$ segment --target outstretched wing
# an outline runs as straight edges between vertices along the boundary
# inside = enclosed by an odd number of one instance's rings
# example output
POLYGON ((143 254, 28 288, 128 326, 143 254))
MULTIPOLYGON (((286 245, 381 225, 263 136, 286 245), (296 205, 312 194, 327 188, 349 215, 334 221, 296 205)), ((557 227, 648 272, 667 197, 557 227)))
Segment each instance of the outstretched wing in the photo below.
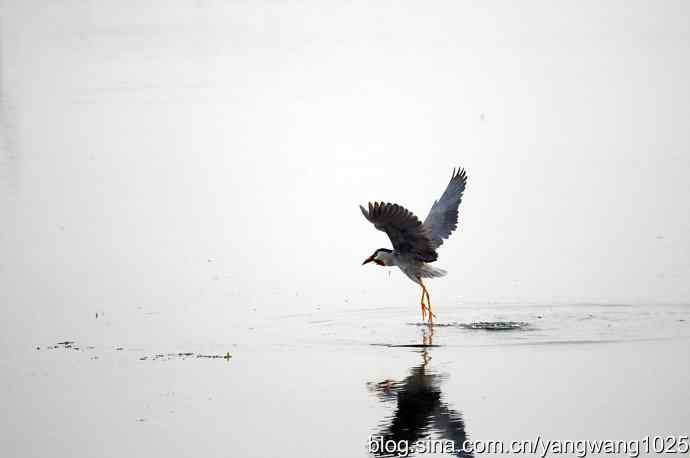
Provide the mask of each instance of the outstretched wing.
POLYGON ((395 204, 374 202, 368 204, 368 212, 364 207, 360 206, 361 211, 367 220, 374 224, 376 228, 386 233, 390 239, 395 250, 402 253, 410 253, 417 259, 424 262, 434 262, 438 257, 427 229, 414 214, 401 206, 395 204))
POLYGON ((434 202, 430 211, 423 224, 427 229, 431 239, 432 247, 436 249, 443 244, 443 240, 448 238, 453 231, 457 228, 458 218, 458 208, 461 202, 466 185, 467 179, 467 175, 464 169, 460 169, 456 172, 454 169, 451 179, 441 198, 434 202))

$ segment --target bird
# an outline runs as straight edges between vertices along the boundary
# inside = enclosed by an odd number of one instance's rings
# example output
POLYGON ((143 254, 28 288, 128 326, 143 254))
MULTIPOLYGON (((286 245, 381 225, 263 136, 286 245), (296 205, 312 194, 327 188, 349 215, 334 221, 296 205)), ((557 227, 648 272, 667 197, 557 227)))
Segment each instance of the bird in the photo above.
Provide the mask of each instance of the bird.
POLYGON ((434 202, 424 222, 404 207, 395 203, 369 202, 368 209, 360 205, 361 213, 376 229, 385 232, 393 245, 393 249, 379 248, 361 264, 365 265, 372 262, 379 266, 387 267, 396 266, 410 279, 422 288, 421 303, 422 322, 426 321, 427 303, 429 317, 428 322, 432 325, 435 315, 432 311, 430 296, 423 279, 443 277, 448 272, 430 264, 438 259, 437 250, 458 226, 459 207, 467 184, 467 174, 464 168, 454 169, 447 187, 439 199, 434 202))

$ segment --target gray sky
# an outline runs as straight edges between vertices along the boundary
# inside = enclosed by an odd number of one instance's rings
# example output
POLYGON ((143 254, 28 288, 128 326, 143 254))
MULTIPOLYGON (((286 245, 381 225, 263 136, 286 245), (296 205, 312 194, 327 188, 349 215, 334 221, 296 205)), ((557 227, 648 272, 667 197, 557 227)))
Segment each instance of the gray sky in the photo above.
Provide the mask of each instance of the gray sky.
POLYGON ((432 300, 440 308, 471 301, 645 303, 690 301, 690 134, 689 2, 375 2, 224 2, 94 2, 3 2, 0 29, 0 251, 1 305, 15 317, 5 324, 20 333, 34 319, 68 321, 80 313, 140 306, 217 316, 219 320, 244 320, 253 308, 286 314, 315 308, 352 309, 418 303, 418 290, 402 273, 359 264, 376 248, 390 246, 386 237, 366 223, 356 205, 372 200, 394 201, 424 217, 458 164, 468 169, 469 183, 461 209, 461 228, 441 249, 438 264, 450 274, 431 283, 432 300))

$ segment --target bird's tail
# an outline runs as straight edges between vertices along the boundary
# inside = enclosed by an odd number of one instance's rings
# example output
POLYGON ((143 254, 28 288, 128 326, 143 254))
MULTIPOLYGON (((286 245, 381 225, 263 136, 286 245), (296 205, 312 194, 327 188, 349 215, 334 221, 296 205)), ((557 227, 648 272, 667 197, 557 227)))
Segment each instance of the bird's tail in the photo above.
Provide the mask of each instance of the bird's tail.
POLYGON ((433 278, 442 277, 446 275, 447 273, 444 269, 437 268, 427 264, 424 264, 422 268, 420 273, 422 278, 433 278))

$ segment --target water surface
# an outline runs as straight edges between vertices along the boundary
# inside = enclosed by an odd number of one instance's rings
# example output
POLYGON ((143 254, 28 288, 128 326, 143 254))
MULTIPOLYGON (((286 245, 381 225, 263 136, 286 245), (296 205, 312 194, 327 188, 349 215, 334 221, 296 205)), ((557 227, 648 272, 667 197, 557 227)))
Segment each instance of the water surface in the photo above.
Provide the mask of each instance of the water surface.
MULTIPOLYGON (((433 329, 414 321, 411 307, 275 316, 254 322, 251 327, 229 326, 226 333, 186 344, 171 335, 167 340, 144 335, 97 340, 101 329, 117 325, 107 314, 83 324, 85 332, 68 342, 34 342, 12 348, 3 363, 3 402, 5 412, 1 444, 13 456, 190 456, 367 456, 371 438, 412 442, 421 439, 479 440, 590 439, 642 440, 648 434, 685 434, 690 417, 686 404, 690 371, 684 361, 690 346, 690 309, 685 306, 605 306, 581 304, 569 306, 466 306, 444 311, 433 329), (530 326, 512 330, 472 329, 461 324, 499 321, 527 322, 530 326)), ((155 316, 153 324, 165 325, 165 314, 155 316)), ((116 317, 134 323, 136 316, 116 317)))

